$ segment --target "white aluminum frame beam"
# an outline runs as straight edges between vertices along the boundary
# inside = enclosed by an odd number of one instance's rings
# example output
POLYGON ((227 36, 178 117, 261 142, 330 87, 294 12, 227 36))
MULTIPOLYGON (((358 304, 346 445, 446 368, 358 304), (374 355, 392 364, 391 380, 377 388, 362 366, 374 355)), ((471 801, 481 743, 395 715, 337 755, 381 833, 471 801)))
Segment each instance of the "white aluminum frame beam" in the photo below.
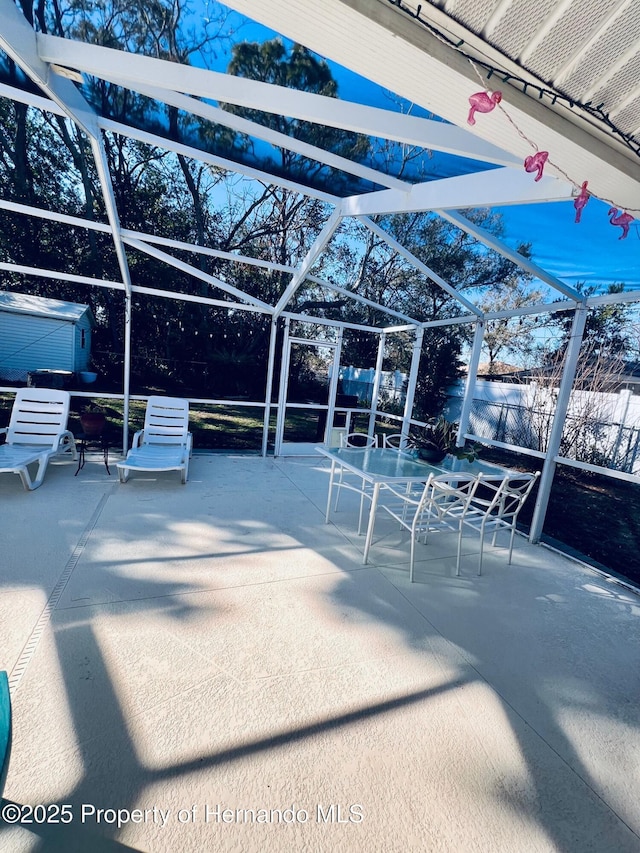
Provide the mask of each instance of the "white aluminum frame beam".
MULTIPOLYGON (((594 197, 615 200, 616 205, 632 212, 637 209, 640 196, 640 168, 634 155, 602 127, 572 110, 531 97, 515 85, 488 77, 489 73, 386 0, 327 0, 313 5, 306 0, 228 0, 227 5, 432 112, 461 127, 466 123, 469 95, 478 90, 500 88, 504 94, 501 107, 475 124, 471 131, 479 137, 509 151, 522 161, 533 152, 531 139, 540 150, 551 152, 548 174, 567 174, 577 188, 587 178, 594 197)), ((449 32, 456 23, 430 3, 422 5, 422 14, 436 22, 446 22, 449 32)), ((464 30, 465 43, 476 45, 478 54, 493 56, 490 44, 464 30)))
POLYGON ((443 209, 454 209, 477 208, 553 202, 571 200, 575 194, 573 184, 545 175, 540 181, 535 181, 532 174, 511 168, 498 168, 482 172, 441 179, 414 185, 406 194, 396 190, 383 190, 361 195, 348 197, 343 200, 343 211, 345 216, 378 215, 397 213, 422 212, 443 209))
POLYGON ((538 543, 541 537, 556 467, 556 460, 560 447, 580 353, 588 311, 585 306, 576 308, 564 363, 562 376, 556 400, 553 421, 547 447, 530 529, 529 538, 532 543, 538 543))
POLYGON ((308 275, 305 279, 339 294, 347 297, 355 301, 373 308, 380 312, 404 321, 412 326, 418 326, 422 324, 416 319, 375 302, 351 290, 339 286, 333 283, 314 276, 308 275))
POLYGON ((379 225, 366 217, 357 217, 363 224, 384 241, 415 268, 440 287, 468 310, 478 317, 481 317, 483 312, 476 306, 471 303, 452 286, 411 253, 394 238, 380 227, 379 225))
POLYGON ((272 185, 293 191, 305 196, 334 204, 340 201, 339 197, 327 192, 302 185, 292 180, 273 175, 262 170, 211 154, 201 149, 181 143, 107 119, 99 118, 99 125, 103 130, 115 133, 169 151, 230 172, 236 173, 268 185, 272 185))
MULTIPOLYGON (((96 116, 98 125, 100 129, 136 140, 216 167, 227 171, 236 173, 260 182, 277 186, 320 200, 335 204, 340 200, 338 196, 277 176, 251 166, 220 157, 200 149, 109 119, 96 116)), ((43 111, 62 116, 67 114, 57 103, 52 100, 0 82, 0 95, 43 111)))
POLYGON ((412 349, 412 354, 403 414, 401 434, 405 440, 409 434, 413 412, 421 354, 424 335, 424 328, 415 329, 415 336, 412 349))
POLYGON ((140 55, 45 34, 38 34, 38 50, 42 59, 62 67, 72 68, 103 79, 112 79, 115 68, 122 84, 134 88, 143 85, 236 105, 332 127, 427 148, 500 165, 514 165, 519 161, 516 156, 505 151, 501 145, 485 142, 467 130, 426 119, 257 81, 140 55))
POLYGON ((295 274, 296 268, 290 265, 280 264, 231 252, 194 244, 141 232, 137 232, 129 229, 121 229, 121 233, 124 238, 136 239, 142 242, 190 252, 220 259, 235 263, 243 264, 268 270, 295 274))
POLYGON ((472 222, 466 217, 458 213, 439 209, 433 212, 450 222, 513 262, 519 267, 576 302, 584 302, 584 296, 573 288, 565 284, 556 277, 548 273, 532 261, 511 248, 496 236, 472 222))
POLYGON ((186 263, 154 247, 136 239, 125 238, 124 242, 131 247, 139 250, 152 257, 165 262, 169 265, 224 291, 242 301, 259 308, 266 313, 274 313, 274 307, 226 283, 220 279, 186 263))
POLYGON ((256 138, 323 164, 379 185, 404 190, 409 188, 410 184, 381 172, 264 126, 230 112, 203 102, 195 98, 168 90, 141 84, 134 84, 113 74, 108 80, 124 88, 132 89, 152 99, 169 104, 188 113, 197 115, 210 121, 256 138))
POLYGON ((280 316, 291 320, 295 320, 310 325, 319 325, 339 329, 347 328, 373 334, 382 334, 385 330, 381 328, 376 328, 346 321, 331 320, 326 318, 320 318, 284 310, 280 316))
POLYGON ((330 240, 342 221, 341 209, 338 205, 329 217, 295 273, 275 307, 275 316, 279 316, 304 280, 307 274, 330 240))
POLYGON ((483 321, 477 321, 470 355, 462 407, 459 422, 456 444, 458 446, 464 446, 465 441, 464 437, 468 432, 470 417, 477 378, 477 374, 486 325, 483 321))

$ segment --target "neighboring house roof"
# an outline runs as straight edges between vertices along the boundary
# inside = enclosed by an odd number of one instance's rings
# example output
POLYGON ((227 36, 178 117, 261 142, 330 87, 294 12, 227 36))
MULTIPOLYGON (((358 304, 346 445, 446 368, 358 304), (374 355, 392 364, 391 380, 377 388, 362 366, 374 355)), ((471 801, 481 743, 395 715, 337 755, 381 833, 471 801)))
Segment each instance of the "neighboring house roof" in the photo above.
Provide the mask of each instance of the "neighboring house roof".
POLYGON ((522 369, 521 367, 500 361, 496 361, 491 364, 487 362, 479 364, 477 372, 477 375, 489 378, 505 375, 519 373, 522 369))
MULTIPOLYGON (((588 387, 592 390, 615 391, 626 388, 631 390, 636 394, 640 393, 640 362, 623 361, 615 359, 603 359, 597 362, 597 377, 588 368, 583 377, 578 371, 575 383, 575 388, 588 387)), ((491 374, 482 374, 478 369, 478 376, 486 381, 528 383, 540 380, 544 377, 560 377, 558 365, 540 365, 532 368, 497 371, 491 374)))
POLYGON ((87 314, 92 325, 96 324, 89 305, 69 302, 54 299, 11 292, 0 292, 0 311, 6 311, 14 313, 44 317, 72 322, 77 322, 87 314))

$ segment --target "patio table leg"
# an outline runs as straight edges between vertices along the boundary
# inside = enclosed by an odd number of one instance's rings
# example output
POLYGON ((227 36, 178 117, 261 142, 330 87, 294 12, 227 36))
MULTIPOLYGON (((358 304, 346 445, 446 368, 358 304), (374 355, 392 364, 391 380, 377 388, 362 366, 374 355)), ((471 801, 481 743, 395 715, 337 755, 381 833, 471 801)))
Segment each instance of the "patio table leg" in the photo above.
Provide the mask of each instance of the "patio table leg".
POLYGON ((331 504, 332 492, 334 480, 336 464, 336 460, 332 460, 330 476, 328 494, 326 510, 325 519, 325 523, 328 524, 329 520, 331 504))
POLYGON ((370 512, 366 536, 363 558, 363 564, 367 564, 369 551, 372 541, 378 500, 381 484, 376 482, 374 485, 371 503, 370 512))

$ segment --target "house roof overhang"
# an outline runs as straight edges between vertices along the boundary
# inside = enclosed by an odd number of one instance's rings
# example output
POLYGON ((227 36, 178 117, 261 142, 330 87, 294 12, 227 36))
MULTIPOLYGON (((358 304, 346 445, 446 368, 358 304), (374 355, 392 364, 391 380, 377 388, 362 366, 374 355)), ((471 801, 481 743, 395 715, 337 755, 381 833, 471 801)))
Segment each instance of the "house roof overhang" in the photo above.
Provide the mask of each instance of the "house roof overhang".
MULTIPOLYGON (((472 3, 452 0, 435 4, 385 0, 325 0, 319 5, 302 0, 229 0, 227 5, 423 107, 523 161, 537 149, 550 152, 546 172, 569 181, 577 188, 587 179, 591 193, 610 204, 640 214, 640 145, 627 145, 603 122, 559 96, 552 83, 545 83, 552 95, 540 97, 537 75, 518 63, 518 58, 496 49, 482 32, 483 21, 491 24, 490 15, 476 22, 479 34, 469 29, 472 3), (479 90, 499 90, 503 93, 502 107, 468 127, 469 96, 479 90), (456 9, 458 21, 442 10, 456 9), (503 73, 490 75, 489 69, 498 69, 503 73)), ((557 6, 572 12, 575 32, 589 32, 597 42, 588 4, 573 0, 562 3, 544 3, 535 17, 535 30, 531 32, 531 14, 524 3, 483 4, 484 9, 494 9, 494 27, 501 8, 504 16, 510 8, 509 33, 519 28, 538 44, 551 27, 564 27, 557 6)), ((640 39, 640 15, 627 15, 627 25, 637 34, 622 57, 611 50, 599 59, 598 81, 586 71, 572 87, 576 100, 612 88, 623 58, 627 65, 637 61, 640 39)), ((619 113, 627 108, 627 129, 634 124, 632 108, 640 98, 637 86, 627 86, 623 100, 616 96, 615 107, 619 113)), ((585 64, 589 57, 579 52, 574 42, 567 42, 554 67, 585 64)), ((541 74, 548 66, 538 63, 541 74)), ((616 7, 629 7, 618 0, 616 7)))

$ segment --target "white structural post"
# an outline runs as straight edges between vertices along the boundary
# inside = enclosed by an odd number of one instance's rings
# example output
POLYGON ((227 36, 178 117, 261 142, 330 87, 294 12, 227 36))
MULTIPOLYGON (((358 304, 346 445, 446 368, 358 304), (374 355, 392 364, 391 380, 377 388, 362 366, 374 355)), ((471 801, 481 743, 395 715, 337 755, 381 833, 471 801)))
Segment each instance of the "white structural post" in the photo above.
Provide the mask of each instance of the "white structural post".
POLYGON ((333 349, 331 374, 328 392, 328 402, 327 417, 323 439, 323 443, 327 445, 331 445, 331 441, 338 385, 343 337, 343 329, 338 326, 338 339, 333 349))
POLYGON ((470 355, 467 376, 456 442, 457 447, 463 447, 465 442, 464 437, 469 428, 469 423, 474 394, 477 378, 477 374, 479 362, 484 335, 485 325, 484 321, 478 321, 476 325, 472 347, 470 355))
POLYGON ((588 309, 583 305, 576 308, 570 337, 565 357, 565 362, 549 439, 530 530, 529 540, 533 543, 539 543, 549 500, 550 492, 556 467, 556 458, 559 451, 572 389, 574 381, 581 347, 588 309))
POLYGON ((269 426, 270 420, 272 389, 273 391, 273 382, 275 358, 275 352, 277 336, 277 328, 278 322, 276 318, 272 318, 271 325, 266 384, 265 395, 265 405, 263 425, 262 447, 261 452, 263 457, 267 456, 269 426))
POLYGON ((407 388, 401 433, 404 439, 408 436, 410 428, 410 423, 413 413, 415 394, 417 383, 422 346, 424 334, 424 327, 418 327, 416 329, 407 388))
POLYGON ((379 340, 373 383, 371 404, 370 407, 371 411, 369 419, 368 434, 370 437, 374 435, 375 429, 375 423, 379 398, 379 390, 382 377, 382 370, 386 340, 386 335, 383 331, 380 335, 379 340))
POLYGON ((290 320, 287 316, 285 319, 283 340, 282 345, 282 353, 279 390, 274 452, 274 456, 279 456, 283 439, 286 411, 286 396, 288 377, 290 358, 290 348, 289 344, 290 330, 290 320))
POLYGON ((123 377, 123 435, 122 440, 123 456, 126 456, 128 450, 129 430, 130 394, 130 377, 132 317, 132 301, 131 294, 128 290, 125 295, 124 330, 124 354, 123 377))
POLYGON ((100 180, 103 197, 125 291, 124 367, 123 376, 123 392, 124 396, 123 413, 123 457, 127 454, 129 433, 130 371, 131 349, 131 322, 132 316, 131 277, 125 250, 120 233, 120 222, 105 150, 101 135, 90 138, 94 160, 100 180))

